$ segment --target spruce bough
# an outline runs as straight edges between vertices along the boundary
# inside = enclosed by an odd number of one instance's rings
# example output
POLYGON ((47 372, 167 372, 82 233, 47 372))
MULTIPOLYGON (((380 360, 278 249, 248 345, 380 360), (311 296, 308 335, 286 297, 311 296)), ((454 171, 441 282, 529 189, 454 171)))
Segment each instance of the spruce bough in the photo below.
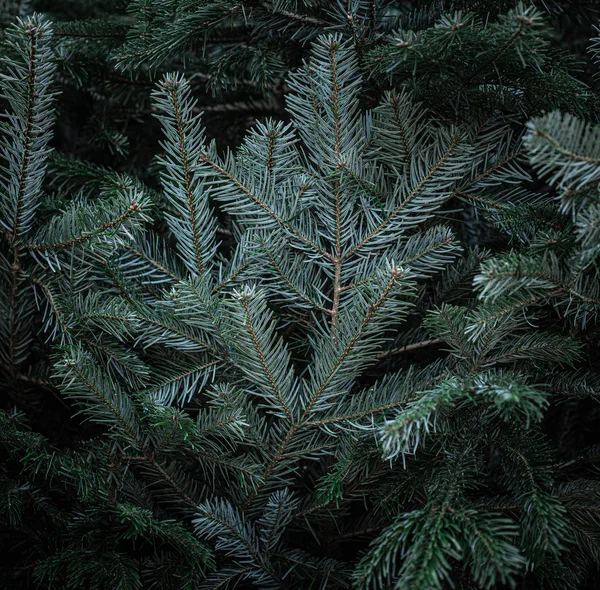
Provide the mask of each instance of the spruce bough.
MULTIPOLYGON (((349 588, 417 589, 522 587, 578 588, 597 565, 600 500, 595 445, 581 446, 568 460, 560 457, 544 425, 557 410, 597 396, 597 375, 586 367, 586 336, 594 333, 598 304, 598 130, 579 113, 536 113, 520 136, 514 117, 497 116, 473 121, 441 119, 422 105, 423 86, 387 89, 372 111, 360 108, 365 55, 350 36, 329 33, 312 38, 310 58, 287 78, 289 123, 268 119, 255 125, 239 148, 222 154, 206 137, 189 78, 181 72, 163 74, 151 93, 152 111, 162 134, 152 188, 135 175, 51 151, 57 89, 55 46, 49 22, 34 14, 8 28, 1 91, 8 110, 2 126, 0 297, 0 368, 7 399, 0 413, 0 443, 9 457, 0 476, 0 514, 19 560, 3 574, 8 582, 54 588, 349 588), (511 240, 494 251, 460 242, 456 212, 458 203, 482 216, 511 240), (77 434, 60 441, 29 418, 58 395, 77 434), (533 173, 549 184, 536 190, 533 173)), ((502 23, 533 26, 540 15, 522 6, 502 23)), ((367 58, 391 59, 400 46, 396 43, 367 58)), ((449 31, 461 13, 437 27, 449 31)), ((463 26, 477 28, 470 16, 463 26)))

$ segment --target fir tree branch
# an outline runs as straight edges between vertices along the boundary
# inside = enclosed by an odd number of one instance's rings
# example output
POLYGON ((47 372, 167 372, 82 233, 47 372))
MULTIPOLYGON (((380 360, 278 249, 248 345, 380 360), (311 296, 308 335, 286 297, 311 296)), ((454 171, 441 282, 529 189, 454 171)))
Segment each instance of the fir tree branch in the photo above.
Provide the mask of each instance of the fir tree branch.
MULTIPOLYGON (((128 418, 101 390, 97 383, 92 382, 91 378, 81 370, 76 359, 72 358, 64 361, 63 365, 66 370, 73 373, 91 394, 95 398, 113 415, 116 420, 124 429, 143 455, 145 461, 152 465, 162 478, 185 502, 193 508, 196 508, 196 503, 192 499, 165 470, 163 466, 156 460, 154 456, 148 449, 142 438, 140 431, 140 426, 135 419, 135 413, 128 418)), ((65 393, 78 397, 82 396, 76 392, 72 394, 69 390, 72 386, 72 380, 66 384, 65 393)), ((122 392, 114 395, 124 395, 122 392)))
POLYGON ((332 255, 326 252, 296 229, 287 221, 283 219, 276 213, 263 201, 241 182, 215 161, 210 158, 209 154, 204 153, 200 155, 200 160, 208 165, 220 175, 224 177, 235 186, 248 198, 289 233, 310 247, 314 251, 332 261, 332 255))
POLYGON ((407 160, 407 165, 410 166, 413 156, 412 150, 407 137, 407 132, 401 120, 399 108, 400 97, 396 95, 392 95, 387 103, 391 106, 394 114, 394 120, 403 144, 407 160))
POLYGON ((192 184, 190 168, 190 163, 188 160, 187 139, 184 132, 184 123, 182 117, 176 83, 172 80, 165 80, 164 84, 170 96, 178 138, 177 146, 180 151, 181 164, 183 171, 184 189, 188 207, 189 217, 192 227, 192 238, 196 265, 199 276, 204 275, 204 268, 202 250, 199 237, 200 229, 196 223, 197 215, 195 208, 195 196, 192 191, 192 184))
POLYGON ((526 35, 526 27, 531 27, 535 24, 533 19, 525 15, 517 15, 518 26, 509 39, 485 62, 456 89, 453 95, 448 98, 447 102, 451 102, 456 99, 464 89, 478 82, 478 76, 489 71, 492 65, 520 38, 526 35))
POLYGON ((129 242, 123 242, 122 247, 132 253, 140 259, 147 263, 170 279, 175 282, 181 282, 182 278, 176 275, 157 261, 153 259, 129 242))
POLYGON ((53 112, 53 95, 50 88, 55 67, 51 61, 50 43, 52 32, 48 23, 37 15, 27 19, 17 19, 17 23, 7 30, 7 49, 12 49, 16 54, 14 61, 6 55, 3 59, 6 71, 0 83, 3 96, 8 102, 14 114, 7 114, 8 123, 2 130, 7 134, 2 139, 2 161, 0 179, 0 227, 7 235, 11 244, 12 258, 9 300, 10 304, 8 321, 9 329, 8 354, 14 375, 20 360, 18 340, 22 318, 21 286, 23 279, 21 247, 24 236, 31 228, 35 212, 39 204, 44 176, 46 158, 49 152, 48 144, 52 136, 53 112))
POLYGON ((91 231, 65 241, 49 243, 27 243, 26 247, 33 251, 37 251, 56 250, 70 247, 75 245, 80 244, 106 232, 117 229, 122 223, 137 212, 142 210, 141 205, 135 201, 129 207, 129 209, 114 219, 99 226, 91 231))
POLYGON ((247 261, 246 263, 240 266, 240 268, 229 276, 223 281, 217 285, 212 289, 211 294, 215 294, 217 293, 233 281, 251 265, 251 261, 247 261))
POLYGON ((136 317, 139 321, 159 328, 165 332, 171 333, 189 342, 199 346, 217 356, 219 355, 216 349, 202 340, 171 325, 171 326, 145 315, 137 314, 136 317))
POLYGON ((137 371, 126 363, 107 347, 81 335, 78 335, 78 339, 90 349, 95 349, 101 352, 109 358, 113 362, 119 366, 123 372, 130 374, 131 378, 138 380, 139 376, 137 371))
POLYGON ((257 498, 259 494, 266 485, 269 479, 274 471, 285 456, 285 452, 296 434, 300 428, 300 425, 296 424, 292 424, 292 425, 279 445, 270 462, 266 465, 260 482, 253 492, 247 499, 244 504, 245 509, 249 508, 257 498))
POLYGON ((310 304, 314 308, 327 313, 331 313, 331 310, 326 309, 317 302, 312 299, 303 291, 298 288, 286 274, 272 252, 268 247, 265 241, 261 238, 259 238, 259 242, 277 273, 289 288, 304 301, 310 304))
POLYGON ((451 143, 439 159, 431 166, 426 174, 410 193, 394 211, 372 231, 356 245, 349 250, 343 257, 344 261, 352 256, 370 242, 393 222, 423 189, 428 181, 443 167, 445 162, 461 143, 457 136, 453 136, 451 143))
MULTIPOLYGON (((31 152, 32 130, 36 105, 36 100, 37 92, 35 91, 37 56, 37 45, 41 32, 31 23, 27 23, 25 30, 25 34, 29 37, 30 42, 29 59, 27 83, 28 87, 26 115, 25 116, 24 143, 21 162, 13 223, 12 240, 14 245, 20 239, 19 230, 21 223, 22 211, 24 207, 24 194, 29 165, 32 156, 31 152)), ((18 249, 15 247, 15 259, 13 265, 19 266, 18 255, 18 249)))
POLYGON ((194 521, 196 531, 210 538, 218 537, 217 547, 222 546, 227 549, 245 565, 250 561, 260 572, 260 580, 268 583, 270 589, 272 582, 280 586, 280 578, 273 569, 268 560, 264 558, 257 542, 254 528, 246 524, 244 516, 235 509, 226 501, 207 503, 198 506, 198 516, 194 521), (231 543, 234 538, 236 543, 231 543), (266 575, 266 579, 261 577, 266 575))
POLYGON ((596 299, 587 296, 568 285, 558 281, 556 277, 546 272, 541 271, 537 272, 528 271, 502 272, 491 270, 485 276, 486 281, 501 278, 521 278, 532 277, 544 279, 553 284, 556 288, 548 295, 553 297, 561 293, 568 294, 585 302, 600 306, 600 299, 596 299))
POLYGON ((600 166, 600 158, 585 155, 576 152, 563 145, 546 131, 537 129, 531 135, 534 137, 542 137, 560 153, 577 162, 583 162, 598 165, 600 166))
POLYGON ((304 422, 303 426, 309 427, 314 426, 321 426, 333 424, 337 424, 345 422, 349 422, 357 420, 361 418, 366 418, 378 414, 383 414, 389 410, 400 407, 419 398, 407 398, 388 404, 376 407, 373 407, 361 412, 317 420, 311 420, 304 422))
POLYGON ((64 363, 64 367, 69 371, 73 372, 86 387, 113 415, 129 435, 133 441, 140 442, 137 430, 121 413, 117 407, 107 398, 105 394, 82 373, 78 367, 76 359, 67 359, 64 363))
POLYGON ((292 420, 292 414, 285 400, 284 399, 271 370, 266 360, 266 356, 262 349, 258 336, 255 330, 252 318, 252 313, 248 305, 247 299, 244 296, 241 300, 245 312, 246 324, 253 343, 263 369, 276 397, 284 411, 288 419, 292 420))
POLYGON ((331 370, 325 377, 306 405, 300 420, 301 424, 307 419, 312 409, 324 392, 332 378, 339 369, 358 341, 364 330, 369 324, 377 312, 383 305, 402 273, 392 269, 392 277, 378 299, 370 308, 367 314, 356 331, 332 366, 331 370))
POLYGON ((341 280, 342 264, 342 260, 339 254, 339 249, 333 261, 334 267, 333 298, 332 305, 330 312, 330 317, 333 341, 337 343, 337 320, 339 311, 340 297, 342 290, 341 280))

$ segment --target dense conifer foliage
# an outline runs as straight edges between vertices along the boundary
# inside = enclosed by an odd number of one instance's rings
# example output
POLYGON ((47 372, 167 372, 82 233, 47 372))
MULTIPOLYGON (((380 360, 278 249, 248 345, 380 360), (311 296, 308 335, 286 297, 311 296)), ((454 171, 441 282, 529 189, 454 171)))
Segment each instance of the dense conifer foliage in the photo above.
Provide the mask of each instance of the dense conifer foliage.
POLYGON ((340 588, 418 590, 495 588, 574 589, 597 586, 600 557, 599 409, 600 211, 600 28, 596 3, 558 1, 221 0, 37 1, 4 3, 1 8, 0 293, 0 585, 7 588, 90 589, 340 588))

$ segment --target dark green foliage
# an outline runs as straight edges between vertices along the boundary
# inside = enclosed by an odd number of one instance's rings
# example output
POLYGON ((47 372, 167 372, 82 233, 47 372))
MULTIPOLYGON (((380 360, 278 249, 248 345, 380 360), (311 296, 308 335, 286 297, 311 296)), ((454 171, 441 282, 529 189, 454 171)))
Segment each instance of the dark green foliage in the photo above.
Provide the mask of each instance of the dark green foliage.
POLYGON ((0 176, 0 550, 5 558, 0 581, 6 588, 261 588, 335 588, 421 590, 456 588, 595 588, 600 557, 598 401, 600 378, 593 362, 599 353, 600 135, 597 124, 599 44, 593 6, 563 2, 425 2, 282 0, 40 2, 3 4, 1 95, 3 107, 0 176))

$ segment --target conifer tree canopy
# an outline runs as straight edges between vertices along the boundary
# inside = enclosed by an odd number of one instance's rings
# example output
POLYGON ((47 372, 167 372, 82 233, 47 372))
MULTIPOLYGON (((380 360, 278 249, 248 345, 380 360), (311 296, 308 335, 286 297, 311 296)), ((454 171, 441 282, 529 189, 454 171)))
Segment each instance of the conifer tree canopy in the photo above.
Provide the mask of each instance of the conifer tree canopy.
POLYGON ((595 2, 515 0, 34 0, 4 2, 0 13, 0 587, 58 590, 354 589, 359 590, 592 589, 600 584, 600 317, 600 9, 595 2))

